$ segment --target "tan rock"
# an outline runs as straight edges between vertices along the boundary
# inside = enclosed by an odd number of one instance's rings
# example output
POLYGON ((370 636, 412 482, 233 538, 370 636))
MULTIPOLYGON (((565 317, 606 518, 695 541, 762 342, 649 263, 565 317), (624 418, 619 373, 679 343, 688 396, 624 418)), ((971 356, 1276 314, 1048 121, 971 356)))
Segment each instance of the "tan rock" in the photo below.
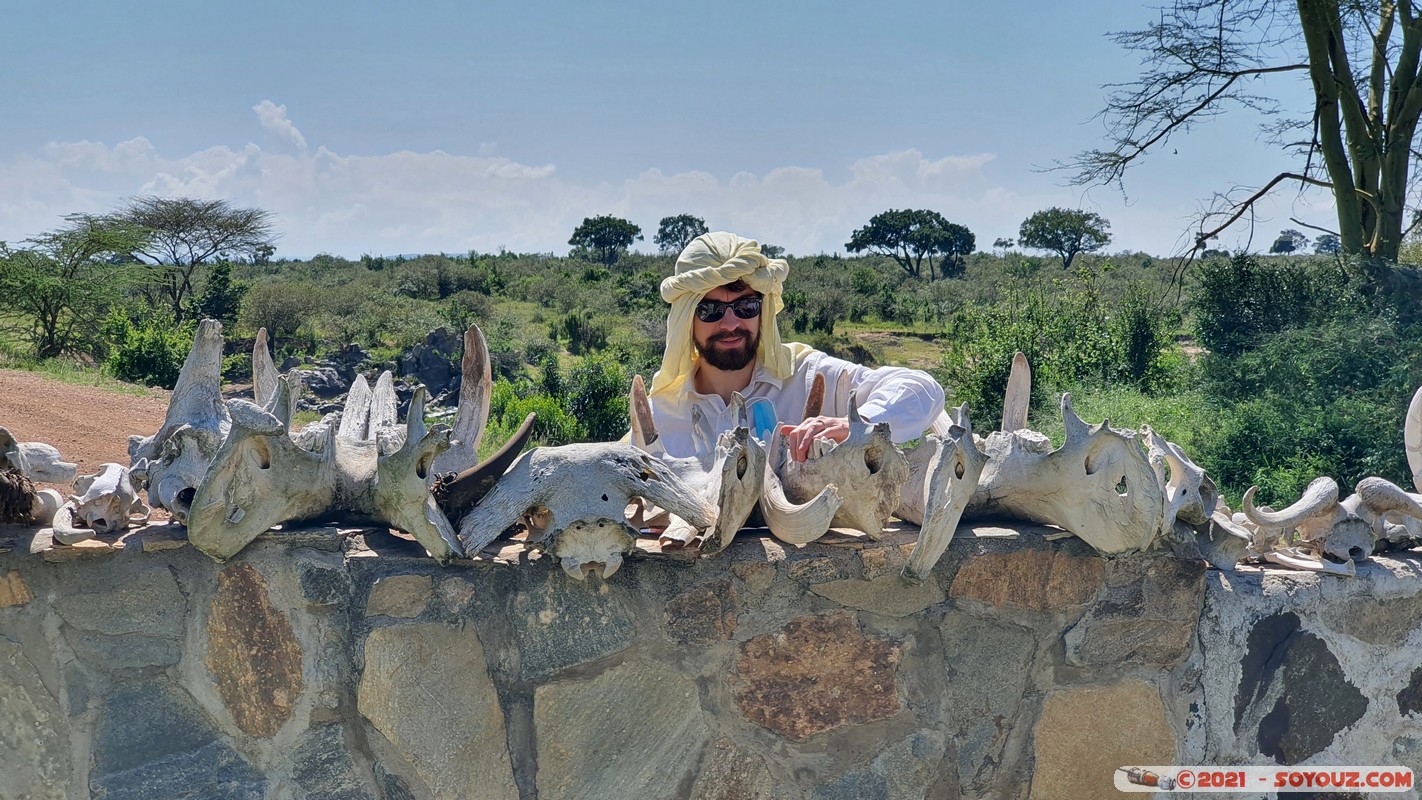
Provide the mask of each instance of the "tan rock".
POLYGON ((519 796, 513 777, 502 713, 493 683, 489 678, 483 649, 474 629, 433 623, 391 626, 373 630, 365 641, 365 658, 358 690, 358 709, 373 727, 410 760, 413 769, 437 800, 461 800, 472 797, 513 800, 519 796))
POLYGON ((816 734, 849 724, 861 724, 897 714, 901 708, 896 685, 896 669, 901 654, 896 643, 864 635, 848 612, 796 618, 775 634, 757 636, 741 645, 732 691, 744 717, 791 740, 804 741, 816 734))
POLYGON ((1022 550, 1009 553, 986 553, 975 556, 966 561, 955 576, 949 593, 952 598, 975 598, 999 607, 1011 606, 1030 610, 1043 611, 1084 604, 1093 598, 1102 585, 1103 567, 1098 558, 1071 556, 1052 550, 1022 550))
POLYGON ((119 551, 122 547, 116 547, 114 543, 103 541, 99 539, 90 539, 71 545, 54 544, 41 552, 43 560, 50 563, 63 563, 82 558, 109 555, 119 551))
POLYGON ((264 579, 249 563, 238 563, 223 569, 218 575, 218 588, 212 600, 207 626, 208 640, 207 668, 215 678, 218 692, 237 726, 250 736, 271 737, 289 720, 303 688, 302 667, 302 649, 285 617, 269 600, 264 579))
POLYGON ((814 557, 789 562, 787 572, 792 579, 814 583, 829 581, 844 577, 841 570, 832 559, 825 557, 814 557))
POLYGON ((1048 697, 1033 732, 1035 759, 1030 795, 1031 800, 1096 800, 1114 792, 1110 788, 1116 768, 1129 765, 1159 765, 1176 763, 1176 748, 1157 689, 1141 680, 1128 680, 1112 686, 1079 688, 1058 692, 1048 697))
POLYGON ((768 588, 773 583, 776 572, 774 565, 766 562, 746 561, 732 563, 732 570, 746 585, 747 590, 753 593, 758 593, 768 588))
POLYGON ((471 583, 461 578, 449 578, 440 582, 436 591, 445 609, 451 612, 459 612, 474 597, 475 589, 471 583))
POLYGON ((397 575, 383 578, 377 581, 371 590, 366 609, 366 616, 385 616, 397 618, 414 618, 423 613, 428 604, 433 585, 433 579, 426 575, 397 575))
POLYGON ((33 599, 33 595, 20 573, 16 570, 11 570, 0 577, 0 608, 26 605, 33 599))
POLYGON ((691 791, 692 800, 755 800, 777 796, 776 787, 762 758, 756 754, 737 747, 734 741, 728 738, 721 738, 711 743, 691 791))
POLYGON ((906 563, 914 548, 914 543, 910 543, 887 546, 867 547, 859 554, 864 570, 864 577, 869 580, 891 573, 898 574, 906 563))
POLYGON ((710 732, 695 683, 655 663, 629 661, 590 679, 549 684, 537 687, 534 703, 534 719, 538 748, 537 789, 539 796, 569 800, 581 799, 674 797, 695 763, 695 757, 703 748, 710 732))
POLYGON ((944 592, 936 582, 930 581, 912 584, 903 579, 895 572, 890 574, 883 574, 871 580, 848 579, 813 585, 809 588, 816 594, 846 606, 894 617, 902 617, 917 613, 946 599, 944 592))

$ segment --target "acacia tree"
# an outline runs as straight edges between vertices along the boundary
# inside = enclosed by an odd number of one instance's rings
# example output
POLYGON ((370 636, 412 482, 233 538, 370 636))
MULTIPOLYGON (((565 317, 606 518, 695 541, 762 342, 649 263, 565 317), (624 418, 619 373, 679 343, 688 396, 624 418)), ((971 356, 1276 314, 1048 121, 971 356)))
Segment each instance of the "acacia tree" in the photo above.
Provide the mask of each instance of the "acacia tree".
POLYGON ((1275 254, 1292 253, 1301 250, 1308 245, 1309 239, 1303 232, 1293 229, 1288 229, 1281 232, 1271 246, 1269 252, 1275 254))
POLYGON ((1052 251, 1061 258, 1064 271, 1069 269, 1076 255, 1100 250, 1112 241, 1109 221, 1094 212, 1053 207, 1033 214, 1023 221, 1020 227, 1018 241, 1022 247, 1052 251))
POLYGON ((145 288, 145 296, 153 307, 166 303, 178 320, 184 317, 199 269, 216 259, 271 257, 275 238, 270 212, 260 209, 235 207, 223 200, 204 200, 192 198, 148 197, 136 197, 108 217, 109 223, 119 228, 137 228, 147 231, 146 241, 129 255, 151 267, 152 279, 145 288))
POLYGON ((591 254, 600 262, 610 267, 625 253, 632 243, 643 239, 641 228, 628 220, 609 215, 585 218, 572 234, 568 244, 591 254))
POLYGON ((845 245, 847 252, 856 253, 868 250, 892 258, 911 276, 920 278, 923 264, 927 262, 930 281, 936 278, 934 256, 940 256, 942 277, 953 277, 961 274, 964 267, 963 257, 975 250, 975 236, 965 227, 948 221, 937 212, 929 210, 891 210, 873 216, 866 226, 854 231, 850 241, 845 245))
POLYGON ((112 261, 142 245, 143 233, 135 228, 111 225, 108 221, 88 215, 70 215, 64 227, 28 240, 23 248, 11 249, 0 242, 0 308, 11 314, 0 314, 0 326, 28 341, 40 359, 74 353, 96 352, 100 346, 100 324, 129 278, 130 267, 112 261))
POLYGON ((653 240, 663 254, 678 254, 695 238, 709 232, 704 219, 690 214, 674 215, 660 219, 658 231, 653 240))
POLYGON ((1298 157, 1297 168, 1271 176, 1261 174, 1248 190, 1237 187, 1220 195, 1221 202, 1201 219, 1195 249, 1203 249, 1207 240, 1246 216, 1256 202, 1283 183, 1327 189, 1334 195, 1341 251, 1394 261, 1404 236, 1412 177, 1413 143, 1422 106, 1422 8, 1404 0, 1169 0, 1155 23, 1144 29, 1111 34, 1116 43, 1141 54, 1143 70, 1134 81, 1116 85, 1101 114, 1108 126, 1109 148, 1085 151, 1061 166, 1075 171, 1074 184, 1121 183, 1125 170, 1150 152, 1163 149, 1172 136, 1233 108, 1264 114, 1271 142, 1298 157), (1311 89, 1309 107, 1285 110, 1266 93, 1270 81, 1307 81, 1311 89), (1272 115, 1291 110, 1295 118, 1272 115))

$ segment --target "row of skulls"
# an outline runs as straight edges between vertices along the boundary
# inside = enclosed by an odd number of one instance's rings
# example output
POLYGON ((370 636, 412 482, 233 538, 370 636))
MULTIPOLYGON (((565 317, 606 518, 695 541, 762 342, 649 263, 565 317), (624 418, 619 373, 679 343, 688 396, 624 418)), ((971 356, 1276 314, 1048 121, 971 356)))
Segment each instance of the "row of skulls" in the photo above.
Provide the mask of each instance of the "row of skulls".
MULTIPOLYGON (((1239 515, 1224 507, 1210 478, 1175 445, 1148 428, 1132 431, 1084 423, 1062 396, 1063 446, 1027 427, 1030 367, 1018 353, 1005 397, 1002 430, 975 436, 965 405, 945 414, 914 448, 894 446, 887 425, 863 421, 849 398, 850 434, 845 441, 818 440, 805 462, 788 459, 776 433, 766 442, 751 433, 742 397, 732 397, 741 424, 718 436, 704 419, 693 419, 699 453, 689 458, 670 457, 660 443, 640 376, 632 381, 629 443, 591 443, 523 449, 533 429, 533 415, 488 459, 476 461, 490 407, 490 358, 477 325, 464 334, 462 390, 453 426, 425 423, 425 387, 416 387, 404 423, 399 422, 393 376, 355 379, 343 409, 296 430, 291 421, 300 381, 277 373, 262 330, 253 349, 253 400, 224 400, 220 387, 223 340, 220 322, 202 321, 158 432, 129 440, 130 465, 109 464, 75 482, 76 492, 62 505, 52 494, 36 501, 36 512, 53 511, 54 537, 65 544, 147 520, 151 507, 165 509, 201 552, 226 561, 272 527, 312 522, 375 524, 406 531, 439 562, 477 554, 511 531, 523 529, 525 541, 551 555, 572 578, 611 577, 642 535, 708 555, 723 551, 744 526, 762 526, 792 545, 805 545, 837 527, 877 538, 892 516, 920 526, 919 537, 902 574, 910 581, 926 579, 964 518, 999 516, 1058 526, 1108 554, 1138 551, 1174 532, 1237 537, 1253 557, 1304 569, 1341 573, 1379 547, 1417 540, 1422 529, 1422 502, 1384 480, 1367 478, 1352 497, 1340 502, 1336 485, 1322 478, 1300 502, 1280 512, 1254 507, 1252 489, 1239 515)), ((1408 455, 1422 463, 1422 396, 1420 390, 1408 415, 1408 455)), ((20 444, 0 428, 0 458, 61 463, 32 456, 48 445, 20 444)), ((841 403, 851 387, 815 383, 804 415, 818 415, 830 392, 841 403)))

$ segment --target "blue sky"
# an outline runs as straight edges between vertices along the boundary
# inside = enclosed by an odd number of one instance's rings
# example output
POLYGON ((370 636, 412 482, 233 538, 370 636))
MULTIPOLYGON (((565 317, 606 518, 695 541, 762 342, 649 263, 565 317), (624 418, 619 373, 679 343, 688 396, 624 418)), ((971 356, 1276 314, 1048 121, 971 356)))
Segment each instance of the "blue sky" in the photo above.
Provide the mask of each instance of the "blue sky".
MULTIPOLYGON (((801 254, 840 250, 854 228, 886 208, 932 208, 975 231, 980 248, 1012 235, 1028 214, 1052 205, 1087 208, 1111 219, 1116 249, 1173 255, 1202 203, 1235 183, 1260 185, 1290 163, 1258 140, 1254 118, 1229 116, 1182 138, 1128 176, 1125 198, 1114 188, 1077 189, 1039 168, 1101 143, 1102 84, 1133 77, 1137 63, 1104 35, 1145 24, 1154 14, 1138 2, 788 2, 653 3, 459 2, 227 3, 50 0, 7 8, 7 65, 0 78, 7 109, 0 130, 0 240, 14 242, 61 224, 64 213, 107 211, 129 195, 154 194, 217 197, 274 211, 281 255, 494 251, 566 252, 570 231, 586 216, 616 213, 643 226, 647 251, 659 218, 681 212, 801 254)), ((1331 201, 1286 190, 1258 216, 1254 245, 1264 249, 1291 216, 1330 228, 1331 201)), ((1245 229, 1221 244, 1243 245, 1245 229)))

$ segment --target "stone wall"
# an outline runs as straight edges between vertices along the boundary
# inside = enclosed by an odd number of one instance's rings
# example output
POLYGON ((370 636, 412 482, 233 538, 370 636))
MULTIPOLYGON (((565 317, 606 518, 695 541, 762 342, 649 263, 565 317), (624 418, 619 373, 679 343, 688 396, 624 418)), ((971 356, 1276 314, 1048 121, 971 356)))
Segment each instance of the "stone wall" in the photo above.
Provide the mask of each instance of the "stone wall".
POLYGON ((0 798, 546 798, 1097 798, 1110 795, 1114 768, 1128 764, 1215 763, 1422 764, 1422 561, 1410 557, 1366 566, 1357 579, 1208 569, 1202 561, 1160 553, 1104 560, 1077 539, 1044 538, 1045 529, 963 528, 929 582, 911 587, 898 577, 914 536, 903 531, 871 544, 845 537, 797 550, 745 534, 721 557, 694 561, 652 552, 628 563, 608 583, 581 583, 515 547, 494 558, 442 568, 393 535, 325 530, 266 535, 228 565, 216 565, 161 527, 74 548, 55 547, 35 532, 0 531, 0 619, 0 798))

